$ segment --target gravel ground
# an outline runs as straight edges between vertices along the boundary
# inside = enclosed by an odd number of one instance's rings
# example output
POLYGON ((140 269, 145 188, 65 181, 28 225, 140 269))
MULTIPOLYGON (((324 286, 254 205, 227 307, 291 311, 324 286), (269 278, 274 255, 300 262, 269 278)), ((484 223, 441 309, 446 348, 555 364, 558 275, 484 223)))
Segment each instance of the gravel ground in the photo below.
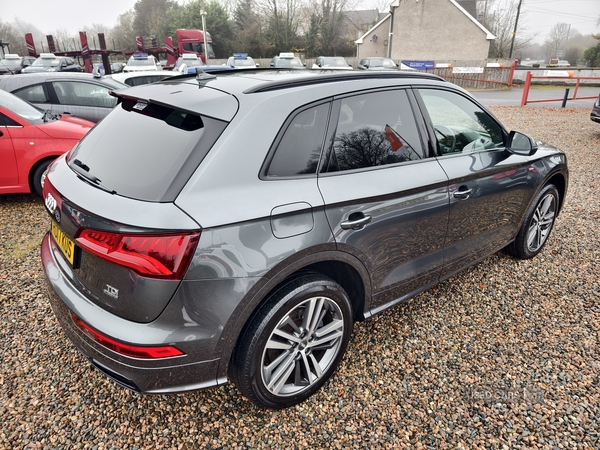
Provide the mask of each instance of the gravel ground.
POLYGON ((600 349, 598 345, 600 324, 600 169, 600 125, 589 121, 589 110, 537 108, 495 107, 493 111, 509 129, 519 129, 564 149, 568 153, 571 175, 567 202, 545 250, 532 261, 519 261, 500 253, 409 301, 355 326, 352 341, 338 371, 319 393, 300 406, 277 412, 259 410, 246 401, 231 384, 213 390, 168 396, 142 396, 123 390, 91 367, 66 339, 49 308, 39 258, 38 244, 49 225, 41 201, 29 196, 0 196, 0 336, 2 340, 0 383, 0 448, 186 448, 535 448, 600 448, 600 349))

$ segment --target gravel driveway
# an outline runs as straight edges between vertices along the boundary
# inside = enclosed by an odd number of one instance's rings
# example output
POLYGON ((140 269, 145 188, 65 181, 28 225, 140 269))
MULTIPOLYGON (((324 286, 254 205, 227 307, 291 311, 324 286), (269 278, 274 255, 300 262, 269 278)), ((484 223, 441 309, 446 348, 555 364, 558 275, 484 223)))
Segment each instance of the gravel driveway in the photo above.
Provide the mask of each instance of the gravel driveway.
POLYGON ((600 448, 600 345, 600 124, 591 123, 587 109, 496 107, 492 109, 509 129, 518 129, 566 150, 572 175, 566 205, 543 252, 531 261, 519 261, 500 253, 407 302, 355 327, 353 338, 338 371, 319 393, 297 407, 277 412, 257 410, 230 384, 214 390, 168 396, 141 396, 122 389, 89 365, 66 339, 48 305, 39 257, 39 242, 49 226, 41 201, 29 196, 0 196, 0 336, 2 340, 0 382, 0 449, 47 448, 353 448, 600 448))

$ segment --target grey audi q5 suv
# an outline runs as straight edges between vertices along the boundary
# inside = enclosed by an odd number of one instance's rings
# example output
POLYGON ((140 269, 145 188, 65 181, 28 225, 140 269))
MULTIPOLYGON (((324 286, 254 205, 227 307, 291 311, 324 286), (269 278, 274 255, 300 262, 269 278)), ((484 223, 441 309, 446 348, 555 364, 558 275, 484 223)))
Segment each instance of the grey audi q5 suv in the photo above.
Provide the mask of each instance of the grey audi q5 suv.
POLYGON ((385 72, 247 71, 228 74, 187 76, 113 92, 119 103, 77 146, 50 166, 44 184, 44 199, 51 220, 40 250, 53 308, 66 334, 91 363, 122 386, 143 393, 168 393, 206 388, 233 381, 243 395, 264 408, 284 408, 306 400, 328 380, 346 351, 353 324, 413 296, 504 248, 517 258, 531 258, 543 250, 565 198, 568 182, 567 157, 559 150, 506 128, 464 90, 435 76, 417 73, 385 72))

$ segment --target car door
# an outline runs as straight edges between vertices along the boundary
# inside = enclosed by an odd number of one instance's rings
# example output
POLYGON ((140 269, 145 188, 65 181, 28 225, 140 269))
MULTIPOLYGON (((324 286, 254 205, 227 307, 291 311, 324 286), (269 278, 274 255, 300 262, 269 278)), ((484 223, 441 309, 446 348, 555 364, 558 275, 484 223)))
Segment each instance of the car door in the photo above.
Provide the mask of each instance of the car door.
POLYGON ((49 82, 51 88, 55 95, 56 99, 53 103, 52 112, 59 114, 79 117, 96 123, 107 115, 117 103, 117 99, 109 95, 110 88, 95 83, 80 81, 66 80, 58 80, 49 82))
POLYGON ((426 286, 437 282, 443 261, 443 248, 448 217, 448 196, 446 175, 435 158, 429 156, 414 114, 414 105, 410 98, 412 94, 401 88, 339 98, 334 103, 335 113, 328 133, 330 145, 329 154, 318 178, 318 184, 325 203, 325 209, 338 249, 353 255, 362 261, 371 276, 372 289, 375 295, 369 309, 373 312, 426 286))
POLYGON ((514 237, 520 224, 524 206, 531 191, 528 187, 530 169, 527 157, 510 153, 505 149, 506 134, 494 117, 464 94, 450 90, 421 88, 417 92, 417 98, 431 123, 439 153, 438 159, 449 179, 450 207, 449 224, 444 253, 444 275, 450 275, 478 260, 506 246, 514 237))
POLYGON ((11 136, 8 131, 8 127, 21 126, 13 120, 0 112, 0 161, 2 162, 0 165, 0 193, 2 188, 10 186, 14 186, 19 185, 17 161, 11 136))

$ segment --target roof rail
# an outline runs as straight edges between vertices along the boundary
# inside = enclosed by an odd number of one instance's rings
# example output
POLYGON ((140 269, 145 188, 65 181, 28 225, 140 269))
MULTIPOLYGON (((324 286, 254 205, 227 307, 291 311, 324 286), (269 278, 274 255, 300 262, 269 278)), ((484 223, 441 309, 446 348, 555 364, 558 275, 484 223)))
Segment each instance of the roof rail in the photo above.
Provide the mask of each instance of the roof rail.
POLYGON ((444 79, 436 75, 426 73, 393 71, 367 72, 354 71, 330 73, 321 73, 315 74, 308 71, 297 71, 298 75, 302 74, 307 76, 284 80, 267 81, 244 91, 245 94, 253 93, 266 92, 281 89, 342 81, 361 80, 373 78, 378 79, 407 79, 411 78, 441 81, 445 81, 444 79))

